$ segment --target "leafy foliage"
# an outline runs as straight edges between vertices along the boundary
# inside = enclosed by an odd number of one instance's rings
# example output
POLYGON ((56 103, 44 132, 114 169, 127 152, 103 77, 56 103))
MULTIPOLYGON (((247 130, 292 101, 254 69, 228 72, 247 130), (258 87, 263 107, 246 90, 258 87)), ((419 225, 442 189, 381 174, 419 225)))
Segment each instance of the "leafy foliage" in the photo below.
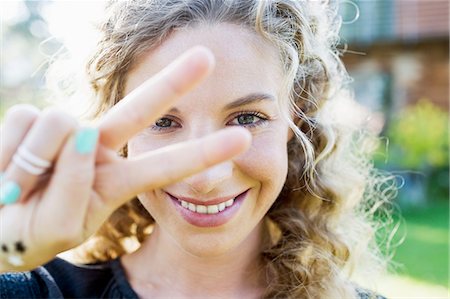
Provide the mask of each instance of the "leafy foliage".
POLYGON ((430 167, 448 167, 449 159, 448 155, 449 151, 449 140, 448 113, 444 111, 426 99, 421 99, 415 105, 408 107, 400 113, 392 122, 387 133, 390 145, 388 149, 388 158, 390 163, 403 168, 411 170, 424 170, 430 167))

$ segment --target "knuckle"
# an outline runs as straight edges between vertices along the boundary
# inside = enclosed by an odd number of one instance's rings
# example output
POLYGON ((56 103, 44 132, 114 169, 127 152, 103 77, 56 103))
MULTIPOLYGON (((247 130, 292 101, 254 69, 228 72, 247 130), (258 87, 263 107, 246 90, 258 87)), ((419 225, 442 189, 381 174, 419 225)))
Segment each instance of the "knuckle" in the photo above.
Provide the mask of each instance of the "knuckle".
POLYGON ((136 124, 141 127, 146 126, 148 125, 149 121, 142 112, 141 110, 137 109, 129 109, 127 112, 128 117, 130 121, 131 122, 136 124))
POLYGON ((42 115, 42 120, 46 126, 49 126, 50 128, 59 130, 63 132, 70 131, 76 128, 77 124, 76 120, 71 116, 64 112, 59 109, 53 107, 45 109, 42 115))
POLYGON ((5 119, 11 119, 15 121, 15 122, 20 121, 32 121, 36 119, 39 115, 41 111, 37 108, 31 105, 27 104, 20 104, 18 105, 12 106, 7 112, 5 117, 7 118, 5 119))
POLYGON ((182 96, 185 92, 185 91, 177 80, 174 79, 167 75, 166 80, 163 80, 163 83, 165 87, 174 97, 178 97, 182 96))

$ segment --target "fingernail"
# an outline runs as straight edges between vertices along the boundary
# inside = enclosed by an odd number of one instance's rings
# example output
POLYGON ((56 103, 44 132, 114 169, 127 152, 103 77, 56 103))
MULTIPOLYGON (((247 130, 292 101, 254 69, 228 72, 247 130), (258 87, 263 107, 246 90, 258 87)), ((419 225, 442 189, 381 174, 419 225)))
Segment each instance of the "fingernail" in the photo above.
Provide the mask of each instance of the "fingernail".
POLYGON ((10 181, 9 181, 0 186, 0 204, 6 205, 15 203, 19 198, 21 193, 21 189, 19 185, 17 183, 10 181))
POLYGON ((98 129, 92 128, 84 128, 77 132, 76 137, 76 151, 81 154, 87 154, 91 153, 95 149, 97 142, 99 134, 99 133, 98 129))

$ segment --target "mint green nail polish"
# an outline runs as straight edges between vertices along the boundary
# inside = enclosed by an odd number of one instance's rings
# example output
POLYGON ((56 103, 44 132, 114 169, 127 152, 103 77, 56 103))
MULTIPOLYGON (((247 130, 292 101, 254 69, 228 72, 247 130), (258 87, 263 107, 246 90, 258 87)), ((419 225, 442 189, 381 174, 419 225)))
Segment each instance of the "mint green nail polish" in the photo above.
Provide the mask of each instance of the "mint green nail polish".
POLYGON ((75 141, 76 145, 76 151, 81 154, 88 154, 92 152, 95 148, 98 140, 99 133, 98 129, 90 128, 85 128, 76 133, 76 139, 75 141))
POLYGON ((19 185, 14 182, 10 181, 3 184, 0 187, 0 204, 6 205, 15 203, 19 198, 21 193, 21 189, 19 185))

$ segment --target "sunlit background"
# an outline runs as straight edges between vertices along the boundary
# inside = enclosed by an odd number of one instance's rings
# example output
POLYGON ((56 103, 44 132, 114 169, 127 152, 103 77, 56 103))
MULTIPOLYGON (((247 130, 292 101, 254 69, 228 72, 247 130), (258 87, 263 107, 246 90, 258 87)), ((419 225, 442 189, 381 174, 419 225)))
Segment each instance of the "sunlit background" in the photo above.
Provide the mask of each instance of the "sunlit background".
MULTIPOLYGON (((344 21, 340 48, 347 49, 343 59, 354 80, 352 84, 358 101, 373 111, 372 124, 385 140, 374 158, 378 167, 400 175, 399 182, 401 188, 394 202, 401 208, 402 216, 396 215, 395 219, 403 219, 397 238, 406 237, 395 250, 394 261, 397 265, 390 270, 391 274, 377 281, 378 291, 390 298, 449 298, 449 107, 449 5, 447 0, 355 1, 342 1, 340 12, 344 21)), ((49 93, 44 84, 44 76, 49 62, 59 53, 63 44, 69 50, 79 54, 87 54, 92 45, 93 25, 102 13, 103 1, 0 1, 1 32, 0 69, 0 119, 9 106, 19 103, 31 103, 41 108, 51 104, 49 93)))

